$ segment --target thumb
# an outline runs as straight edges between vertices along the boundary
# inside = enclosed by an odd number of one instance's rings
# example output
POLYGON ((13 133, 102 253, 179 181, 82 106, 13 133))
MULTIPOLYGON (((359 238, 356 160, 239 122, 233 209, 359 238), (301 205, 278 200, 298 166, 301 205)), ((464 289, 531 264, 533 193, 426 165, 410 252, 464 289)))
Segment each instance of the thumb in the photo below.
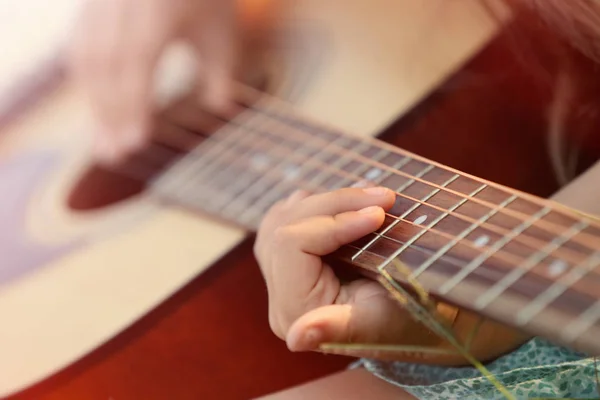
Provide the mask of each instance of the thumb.
POLYGON ((337 304, 325 306, 311 310, 295 321, 289 330, 286 339, 288 348, 292 351, 306 351, 317 350, 322 343, 335 343, 386 344, 403 343, 406 339, 404 334, 408 325, 413 322, 407 312, 391 299, 383 292, 360 301, 347 304, 337 304))

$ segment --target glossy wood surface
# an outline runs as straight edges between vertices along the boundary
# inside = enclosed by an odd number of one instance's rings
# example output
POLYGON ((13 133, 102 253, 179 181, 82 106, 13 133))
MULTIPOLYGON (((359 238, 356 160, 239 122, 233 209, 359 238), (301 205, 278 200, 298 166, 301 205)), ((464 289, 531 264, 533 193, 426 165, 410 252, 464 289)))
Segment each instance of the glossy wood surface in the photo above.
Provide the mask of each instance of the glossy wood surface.
MULTIPOLYGON (((211 269, 129 329, 69 368, 14 398, 19 399, 146 399, 245 399, 267 394, 344 368, 351 360, 346 358, 313 354, 293 354, 270 332, 267 319, 267 293, 252 253, 250 238, 211 269)), ((530 26, 522 20, 492 43, 427 100, 383 134, 384 139, 416 153, 472 174, 541 196, 548 196, 558 188, 552 173, 544 139, 547 131, 546 110, 550 101, 557 57, 550 53, 544 55, 547 76, 532 68, 526 46, 514 40, 522 26, 530 26)), ((572 139, 583 137, 591 122, 587 119, 584 123, 573 122, 572 139)), ((582 168, 596 158, 596 151, 583 154, 582 168)))

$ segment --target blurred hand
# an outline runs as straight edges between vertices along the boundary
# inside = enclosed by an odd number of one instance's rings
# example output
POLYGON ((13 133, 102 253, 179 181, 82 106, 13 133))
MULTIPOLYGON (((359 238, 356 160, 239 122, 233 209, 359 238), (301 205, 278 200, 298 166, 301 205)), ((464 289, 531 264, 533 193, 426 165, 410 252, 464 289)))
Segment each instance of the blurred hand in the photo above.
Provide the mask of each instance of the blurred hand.
POLYGON ((389 343, 398 342, 409 318, 378 282, 366 279, 355 280, 348 284, 342 284, 329 266, 320 258, 378 229, 384 222, 384 211, 394 204, 395 194, 386 188, 347 188, 326 193, 311 195, 305 192, 297 192, 288 199, 277 204, 268 212, 259 229, 255 247, 255 253, 267 284, 269 299, 269 319, 271 328, 277 336, 287 341, 288 347, 294 351, 316 350, 321 343, 330 342, 389 343))
POLYGON ((152 88, 155 68, 166 47, 176 40, 186 40, 197 52, 200 59, 199 88, 202 102, 211 109, 218 110, 226 106, 230 90, 229 83, 232 76, 237 53, 237 2, 233 0, 88 0, 79 17, 73 37, 71 57, 71 72, 90 103, 98 131, 95 135, 97 156, 103 161, 113 161, 142 147, 148 139, 153 108, 152 88))

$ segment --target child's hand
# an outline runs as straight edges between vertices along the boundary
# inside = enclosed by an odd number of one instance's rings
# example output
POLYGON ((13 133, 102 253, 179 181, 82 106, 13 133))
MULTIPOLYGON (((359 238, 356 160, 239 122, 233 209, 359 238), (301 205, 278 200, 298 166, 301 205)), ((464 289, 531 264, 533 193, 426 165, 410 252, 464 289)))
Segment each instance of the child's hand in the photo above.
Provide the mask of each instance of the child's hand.
POLYGON ((259 230, 255 248, 255 252, 268 287, 270 325, 275 334, 286 341, 289 348, 294 351, 316 350, 322 342, 392 343, 402 337, 401 333, 407 322, 406 313, 390 298, 387 292, 379 283, 364 278, 344 286, 329 267, 320 257, 333 252, 342 246, 378 229, 384 222, 384 209, 389 209, 394 204, 395 194, 386 188, 347 188, 331 192, 314 195, 298 192, 273 207, 266 216, 259 230))

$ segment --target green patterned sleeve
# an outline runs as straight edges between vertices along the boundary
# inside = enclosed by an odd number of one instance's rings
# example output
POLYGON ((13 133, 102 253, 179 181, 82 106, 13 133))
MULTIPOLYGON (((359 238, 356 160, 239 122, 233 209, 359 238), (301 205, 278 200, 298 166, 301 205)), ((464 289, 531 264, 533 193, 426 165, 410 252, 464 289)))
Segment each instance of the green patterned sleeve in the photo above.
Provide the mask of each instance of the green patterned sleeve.
MULTIPOLYGON (((541 398, 549 399, 558 398, 598 399, 600 395, 596 379, 597 373, 595 359, 553 344, 541 338, 534 338, 514 351, 491 362, 486 366, 516 399, 541 398)), ((487 399, 506 399, 492 383, 480 374, 477 369, 470 367, 458 367, 454 368, 397 362, 385 362, 368 359, 362 359, 352 367, 364 368, 380 378, 399 386, 419 399, 457 399, 464 400, 487 399)))

